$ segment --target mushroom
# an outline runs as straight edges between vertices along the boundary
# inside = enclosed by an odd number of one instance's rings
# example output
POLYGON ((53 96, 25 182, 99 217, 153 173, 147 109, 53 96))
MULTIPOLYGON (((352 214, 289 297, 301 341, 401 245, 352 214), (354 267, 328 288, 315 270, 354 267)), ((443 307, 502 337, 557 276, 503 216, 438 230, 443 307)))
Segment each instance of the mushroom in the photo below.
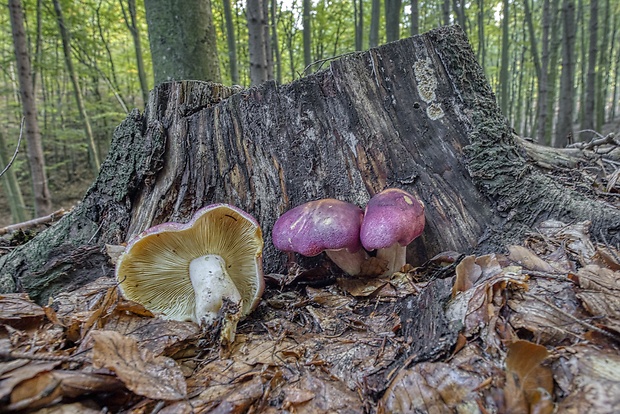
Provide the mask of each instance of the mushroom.
POLYGON ((130 241, 117 263, 116 274, 121 292, 128 299, 142 304, 146 309, 167 319, 182 321, 192 321, 199 324, 209 326, 215 321, 224 304, 229 303, 239 311, 224 316, 222 337, 233 341, 238 319, 247 315, 258 305, 264 288, 262 265, 263 240, 260 226, 251 215, 233 206, 225 204, 214 204, 198 210, 187 224, 164 223, 146 230, 130 241))
POLYGON ((384 275, 392 274, 402 268, 406 262, 406 247, 423 232, 425 224, 424 211, 424 204, 405 191, 397 188, 389 188, 377 194, 371 198, 366 207, 360 233, 360 239, 363 246, 368 251, 377 250, 377 258, 385 260, 387 264, 387 270, 384 275))
POLYGON ((363 217, 363 211, 358 207, 350 203, 329 198, 311 201, 291 209, 278 218, 274 225, 272 232, 273 245, 278 249, 287 252, 296 252, 306 256, 315 256, 324 251, 331 260, 341 269, 349 275, 360 275, 362 265, 368 256, 360 244, 359 233, 363 217))

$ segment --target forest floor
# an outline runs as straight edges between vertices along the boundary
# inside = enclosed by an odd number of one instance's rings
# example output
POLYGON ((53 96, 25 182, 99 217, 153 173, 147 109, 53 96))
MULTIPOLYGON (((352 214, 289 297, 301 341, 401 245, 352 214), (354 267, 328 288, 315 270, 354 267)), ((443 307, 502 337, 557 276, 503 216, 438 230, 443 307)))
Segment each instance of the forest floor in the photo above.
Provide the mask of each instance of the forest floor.
MULTIPOLYGON (((114 280, 104 278, 54 298, 45 307, 31 302, 26 294, 0 295, 0 412, 68 412, 195 413, 288 412, 295 413, 482 412, 582 412, 613 413, 620 404, 620 250, 589 233, 589 222, 567 223, 545 221, 519 245, 481 256, 446 251, 418 268, 407 266, 388 278, 359 279, 333 275, 326 268, 310 269, 293 268, 288 274, 266 274, 267 288, 259 307, 240 324, 233 344, 220 344, 218 325, 202 329, 190 322, 165 321, 121 297, 114 280)), ((620 173, 611 171, 606 174, 585 168, 557 173, 560 181, 574 180, 576 189, 589 185, 588 192, 614 208, 620 208, 620 173)), ((116 259, 118 249, 109 248, 111 266, 116 259)))

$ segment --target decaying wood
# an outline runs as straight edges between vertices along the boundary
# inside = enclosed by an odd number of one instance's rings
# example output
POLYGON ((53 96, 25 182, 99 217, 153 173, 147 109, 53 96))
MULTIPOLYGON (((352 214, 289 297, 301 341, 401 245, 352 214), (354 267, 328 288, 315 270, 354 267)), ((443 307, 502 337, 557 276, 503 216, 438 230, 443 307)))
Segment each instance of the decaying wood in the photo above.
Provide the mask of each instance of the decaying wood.
MULTIPOLYGON (((0 292, 26 290, 39 302, 62 290, 76 287, 72 275, 77 267, 69 265, 77 249, 96 248, 103 259, 103 244, 119 244, 152 225, 171 220, 186 221, 196 209, 214 202, 229 202, 253 214, 262 225, 265 238, 264 264, 267 272, 284 272, 287 257, 276 251, 269 240, 273 221, 285 210, 315 198, 335 197, 364 206, 371 195, 387 187, 401 187, 425 201, 427 224, 424 234, 409 247, 408 260, 416 265, 442 250, 483 252, 502 249, 506 244, 519 239, 541 221, 551 218, 565 221, 592 220, 592 234, 602 234, 612 245, 620 242, 620 212, 609 205, 592 200, 555 182, 526 161, 524 148, 512 134, 496 104, 494 96, 462 31, 457 27, 446 27, 333 61, 328 69, 281 87, 271 83, 239 92, 223 86, 198 82, 179 82, 160 85, 152 92, 144 116, 135 111, 117 128, 106 163, 82 202, 70 215, 23 247, 0 259, 0 292)), ((112 275, 112 266, 104 266, 95 273, 112 275)), ((92 260, 99 267, 103 260, 92 260)))

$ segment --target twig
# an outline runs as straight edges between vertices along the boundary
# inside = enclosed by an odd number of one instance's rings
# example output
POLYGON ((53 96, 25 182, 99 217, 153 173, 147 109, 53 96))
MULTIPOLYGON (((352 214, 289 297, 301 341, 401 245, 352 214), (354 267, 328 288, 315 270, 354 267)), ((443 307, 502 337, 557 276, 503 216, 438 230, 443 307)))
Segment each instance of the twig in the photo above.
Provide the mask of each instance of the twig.
POLYGON ((21 142, 23 134, 23 129, 25 117, 22 117, 22 120, 20 126, 20 132, 17 145, 13 155, 11 159, 1 173, 0 171, 0 177, 2 177, 11 166, 15 160, 18 153, 19 153, 19 149, 21 142))
POLYGON ((620 146, 620 144, 615 139, 615 133, 610 133, 604 136, 597 132, 593 130, 585 130, 579 131, 576 133, 589 132, 596 134, 600 138, 590 140, 588 143, 582 142, 575 143, 568 146, 568 148, 575 148, 589 150, 593 149, 593 148, 608 144, 616 146, 620 146))
POLYGON ((90 358, 85 357, 65 356, 61 355, 45 354, 36 354, 38 355, 17 351, 0 351, 0 358, 7 360, 25 359, 35 361, 57 362, 80 363, 86 363, 90 362, 90 358))
POLYGON ((59 219, 68 212, 63 208, 62 208, 48 215, 23 222, 7 226, 3 228, 0 228, 0 236, 14 231, 28 229, 36 226, 42 224, 50 223, 59 219))
MULTIPOLYGON (((335 60, 343 57, 346 56, 354 54, 359 53, 359 51, 354 51, 345 53, 339 55, 326 58, 315 61, 306 66, 302 72, 302 74, 306 74, 309 68, 317 64, 322 64, 328 61, 335 60)), ((319 68, 320 70, 320 65, 319 68)))

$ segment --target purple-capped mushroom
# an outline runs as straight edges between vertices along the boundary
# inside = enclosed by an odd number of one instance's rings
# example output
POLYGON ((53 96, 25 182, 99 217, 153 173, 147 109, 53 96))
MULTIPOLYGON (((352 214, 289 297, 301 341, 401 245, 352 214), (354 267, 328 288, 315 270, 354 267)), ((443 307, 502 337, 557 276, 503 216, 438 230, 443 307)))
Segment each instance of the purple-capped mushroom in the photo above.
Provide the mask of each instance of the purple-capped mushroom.
POLYGON ((208 326, 214 322, 225 301, 229 301, 240 310, 235 314, 225 315, 224 328, 228 327, 229 332, 222 332, 222 336, 233 341, 237 321, 251 312, 259 303, 264 287, 262 264, 263 241, 260 226, 251 215, 233 206, 225 204, 214 204, 198 210, 187 224, 164 223, 146 230, 130 241, 117 263, 116 274, 120 289, 126 298, 139 303, 152 312, 167 319, 182 321, 191 321, 208 326))
POLYGON ((406 247, 423 232, 425 224, 424 211, 424 204, 405 191, 397 188, 389 188, 377 194, 371 198, 366 207, 360 233, 360 239, 363 246, 368 251, 377 250, 377 258, 387 261, 387 270, 384 275, 392 274, 402 268, 406 262, 406 247))
POLYGON ((330 198, 311 201, 291 209, 278 218, 272 230, 272 238, 274 246, 278 249, 287 252, 294 252, 310 257, 315 256, 324 251, 331 260, 341 269, 349 275, 359 275, 362 265, 368 256, 360 244, 359 233, 364 211, 353 204, 330 198))

